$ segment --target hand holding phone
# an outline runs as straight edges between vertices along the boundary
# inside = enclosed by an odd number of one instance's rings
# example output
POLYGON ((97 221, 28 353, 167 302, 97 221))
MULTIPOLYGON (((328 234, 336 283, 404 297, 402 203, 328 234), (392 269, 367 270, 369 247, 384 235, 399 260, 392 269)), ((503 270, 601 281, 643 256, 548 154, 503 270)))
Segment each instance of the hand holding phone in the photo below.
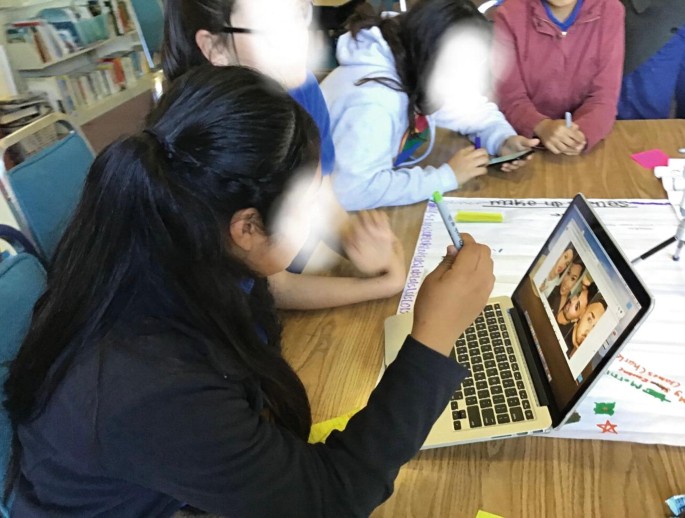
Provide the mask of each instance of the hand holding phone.
POLYGON ((498 152, 499 157, 494 157, 488 165, 496 165, 500 166, 500 170, 504 172, 511 172, 525 165, 526 161, 529 160, 534 148, 540 144, 540 140, 536 138, 528 138, 521 135, 512 135, 505 140, 501 145, 498 152))
POLYGON ((535 149, 527 149, 525 150, 516 152, 508 155, 491 157, 488 162, 488 166, 509 163, 518 160, 524 159, 534 153, 535 149))

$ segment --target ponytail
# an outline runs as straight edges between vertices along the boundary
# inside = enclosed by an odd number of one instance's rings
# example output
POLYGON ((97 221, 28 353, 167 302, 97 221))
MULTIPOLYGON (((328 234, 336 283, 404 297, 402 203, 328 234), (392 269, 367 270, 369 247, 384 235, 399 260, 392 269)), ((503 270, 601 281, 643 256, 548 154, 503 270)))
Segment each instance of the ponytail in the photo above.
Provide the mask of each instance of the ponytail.
MULTIPOLYGON (((303 168, 314 172, 318 158, 318 131, 314 122, 277 83, 249 69, 205 65, 180 77, 149 116, 146 131, 113 143, 96 157, 86 180, 81 200, 60 242, 49 270, 47 290, 36 304, 30 330, 10 368, 4 403, 14 427, 40 413, 82 348, 95 345, 135 303, 145 302, 161 314, 166 314, 197 330, 211 345, 215 358, 229 353, 259 381, 275 421, 306 440, 312 420, 304 386, 280 353, 280 326, 267 282, 231 254, 224 235, 234 212, 251 207, 258 209, 268 227, 268 219, 294 173, 303 168), (254 288, 247 294, 240 286, 247 279, 254 279, 254 288)), ((219 372, 215 359, 208 360, 219 372)))

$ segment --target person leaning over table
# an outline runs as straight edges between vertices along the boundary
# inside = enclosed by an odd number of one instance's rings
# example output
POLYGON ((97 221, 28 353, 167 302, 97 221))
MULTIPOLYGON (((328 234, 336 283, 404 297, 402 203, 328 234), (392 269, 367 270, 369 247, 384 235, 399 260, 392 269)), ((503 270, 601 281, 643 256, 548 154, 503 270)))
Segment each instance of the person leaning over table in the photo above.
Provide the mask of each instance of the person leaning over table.
MULTIPOLYGON (((350 31, 339 37, 336 54, 339 64, 320 84, 330 112, 332 134, 336 152, 336 163, 332 178, 334 190, 344 208, 351 210, 409 204, 426 200, 436 191, 445 192, 459 188, 475 177, 487 174, 489 155, 507 155, 528 150, 540 142, 517 134, 494 103, 484 95, 486 89, 489 25, 470 0, 418 0, 406 13, 377 15, 361 6, 348 21, 350 31), (438 126, 469 137, 474 144, 461 149, 439 167, 418 165, 431 154, 438 126)), ((512 171, 527 164, 527 159, 502 164, 501 171, 512 171)))
POLYGON ((425 279, 417 297, 412 332, 370 396, 366 407, 351 418, 345 430, 333 432, 324 443, 308 444, 312 415, 303 383, 281 354, 281 328, 266 277, 286 267, 304 241, 321 184, 318 130, 312 119, 276 82, 246 68, 202 66, 178 78, 150 114, 143 132, 116 141, 97 156, 88 175, 80 203, 60 242, 49 273, 47 290, 36 306, 29 332, 10 368, 4 403, 15 429, 13 517, 96 516, 169 517, 185 503, 206 512, 234 517, 364 517, 391 495, 399 468, 417 453, 432 426, 469 371, 447 356, 457 339, 482 310, 495 283, 490 250, 465 234, 461 251, 449 246, 445 258, 425 279))

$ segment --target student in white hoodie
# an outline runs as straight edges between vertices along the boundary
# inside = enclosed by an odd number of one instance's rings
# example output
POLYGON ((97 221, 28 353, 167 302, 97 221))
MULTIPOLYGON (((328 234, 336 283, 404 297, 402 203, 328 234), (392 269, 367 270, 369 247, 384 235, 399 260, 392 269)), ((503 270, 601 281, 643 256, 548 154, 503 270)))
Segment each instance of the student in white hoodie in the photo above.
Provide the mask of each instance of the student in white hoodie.
MULTIPOLYGON (((413 203, 427 199, 436 190, 442 192, 453 190, 472 178, 487 173, 488 155, 506 155, 535 146, 540 142, 517 135, 498 108, 481 94, 451 99, 448 106, 445 98, 438 95, 440 82, 444 92, 444 72, 454 74, 454 70, 445 70, 443 60, 437 65, 440 49, 450 35, 476 32, 487 39, 487 22, 469 0, 422 0, 406 13, 395 16, 370 16, 361 8, 350 20, 350 31, 340 37, 337 47, 337 58, 340 65, 322 82, 321 87, 329 109, 336 160, 332 178, 334 190, 344 208, 351 210, 413 203), (482 142, 481 150, 471 146, 459 151, 441 167, 420 167, 416 165, 431 152, 436 126, 447 128, 482 142), (418 157, 415 152, 427 141, 427 150, 418 157)), ((463 60, 465 81, 454 81, 455 92, 464 84, 478 82, 470 75, 474 47, 466 45, 470 55, 463 60)), ((523 165, 525 161, 516 161, 502 166, 502 170, 511 171, 523 165)), ((474 69, 487 71, 487 63, 481 62, 474 69)), ((454 51, 442 53, 449 58, 454 51)))

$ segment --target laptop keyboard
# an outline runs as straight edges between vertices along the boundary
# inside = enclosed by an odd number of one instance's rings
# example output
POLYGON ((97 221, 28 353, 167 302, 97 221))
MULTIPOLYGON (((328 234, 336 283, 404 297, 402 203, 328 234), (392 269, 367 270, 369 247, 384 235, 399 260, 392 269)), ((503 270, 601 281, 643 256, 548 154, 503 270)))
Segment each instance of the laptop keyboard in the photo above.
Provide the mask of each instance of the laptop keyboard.
POLYGON ((526 391, 519 365, 513 349, 500 304, 489 304, 457 341, 451 355, 458 362, 471 370, 472 375, 465 379, 458 391, 454 393, 450 401, 454 430, 465 429, 467 424, 472 428, 530 420, 534 419, 530 398, 526 391))

